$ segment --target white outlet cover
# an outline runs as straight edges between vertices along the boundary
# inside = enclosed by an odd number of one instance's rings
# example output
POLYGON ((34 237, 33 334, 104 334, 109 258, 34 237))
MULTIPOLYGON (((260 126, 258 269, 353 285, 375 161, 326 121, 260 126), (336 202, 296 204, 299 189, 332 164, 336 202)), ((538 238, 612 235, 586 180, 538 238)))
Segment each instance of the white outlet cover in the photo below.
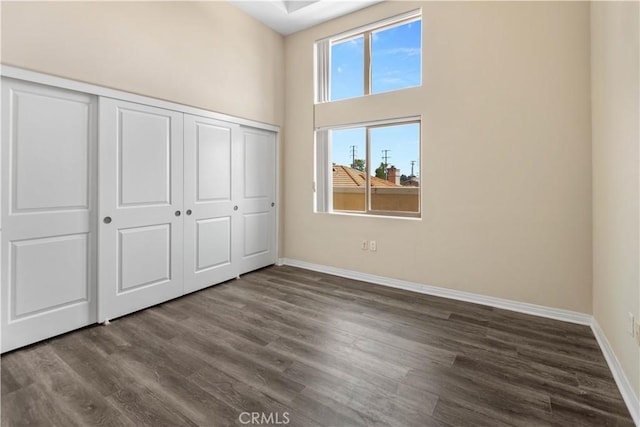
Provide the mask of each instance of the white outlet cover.
POLYGON ((628 333, 633 337, 635 334, 635 319, 633 313, 629 312, 628 315, 627 333, 628 333))
POLYGON ((376 251, 377 249, 377 245, 376 241, 370 241, 370 247, 369 245, 370 251, 376 251))

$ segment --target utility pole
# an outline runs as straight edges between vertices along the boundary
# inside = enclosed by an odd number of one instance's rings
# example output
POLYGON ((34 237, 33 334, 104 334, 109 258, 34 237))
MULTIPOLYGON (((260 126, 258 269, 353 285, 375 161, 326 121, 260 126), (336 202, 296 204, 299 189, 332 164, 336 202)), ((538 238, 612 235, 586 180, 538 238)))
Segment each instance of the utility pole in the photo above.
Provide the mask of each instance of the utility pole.
POLYGON ((392 151, 387 149, 388 150, 382 150, 383 155, 382 156, 383 161, 384 165, 384 171, 385 179, 389 180, 388 179, 388 173, 387 168, 388 164, 388 160, 390 157, 388 154, 389 151, 392 151))
POLYGON ((351 168, 356 168, 355 159, 357 151, 357 146, 355 145, 351 145, 350 147, 350 151, 352 159, 351 168))
POLYGON ((383 162, 385 166, 385 169, 388 164, 388 159, 392 157, 388 156, 388 152, 392 150, 382 150, 383 156, 382 155, 383 162))
POLYGON ((414 176, 414 164, 416 163, 415 159, 414 161, 409 162, 411 163, 411 176, 414 176))

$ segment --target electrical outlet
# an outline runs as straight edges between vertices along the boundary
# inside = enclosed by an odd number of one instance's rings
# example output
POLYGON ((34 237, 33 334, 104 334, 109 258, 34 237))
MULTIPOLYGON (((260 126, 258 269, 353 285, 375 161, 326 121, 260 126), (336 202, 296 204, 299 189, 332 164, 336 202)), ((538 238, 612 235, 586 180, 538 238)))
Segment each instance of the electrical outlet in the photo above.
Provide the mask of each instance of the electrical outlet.
POLYGON ((635 336, 635 321, 633 313, 629 312, 628 314, 627 333, 629 333, 632 337, 635 336))
POLYGON ((370 251, 377 251, 377 245, 376 241, 371 240, 370 243, 369 247, 370 251))
POLYGON ((368 241, 366 240, 362 240, 361 243, 361 249, 363 250, 367 250, 368 248, 368 241))

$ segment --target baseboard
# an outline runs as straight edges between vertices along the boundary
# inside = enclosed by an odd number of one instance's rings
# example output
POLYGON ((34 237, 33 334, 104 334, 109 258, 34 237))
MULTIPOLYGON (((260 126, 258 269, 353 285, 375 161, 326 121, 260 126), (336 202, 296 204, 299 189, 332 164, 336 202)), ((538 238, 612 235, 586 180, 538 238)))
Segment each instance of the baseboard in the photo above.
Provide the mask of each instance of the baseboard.
POLYGON ((415 292, 430 295, 484 305, 523 313, 572 323, 590 326, 602 351, 618 387, 636 425, 640 427, 640 402, 613 351, 604 333, 593 316, 583 313, 526 303, 444 288, 380 276, 286 258, 280 258, 277 265, 286 265, 324 273, 342 277, 415 292))
POLYGON ((411 291, 424 294, 479 304, 563 321, 589 326, 591 325, 592 315, 566 310, 525 303, 477 294, 417 283, 343 269, 315 264, 297 260, 285 258, 280 260, 282 264, 338 276, 411 291))
POLYGON ((640 401, 639 397, 635 395, 634 391, 615 354, 603 331, 594 317, 591 324, 592 330, 601 349, 618 387, 636 425, 640 427, 640 401))

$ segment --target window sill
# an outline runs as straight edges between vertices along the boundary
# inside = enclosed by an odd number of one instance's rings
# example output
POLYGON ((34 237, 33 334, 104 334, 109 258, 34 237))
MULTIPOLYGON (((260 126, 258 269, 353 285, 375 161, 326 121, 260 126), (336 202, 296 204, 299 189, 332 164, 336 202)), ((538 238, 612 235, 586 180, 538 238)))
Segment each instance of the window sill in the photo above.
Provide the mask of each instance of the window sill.
POLYGON ((328 212, 320 212, 316 211, 315 214, 328 215, 344 216, 348 217, 369 218, 375 218, 388 219, 417 221, 421 221, 422 217, 420 213, 416 214, 417 216, 394 215, 386 213, 382 214, 365 213, 355 212, 340 211, 328 212))

